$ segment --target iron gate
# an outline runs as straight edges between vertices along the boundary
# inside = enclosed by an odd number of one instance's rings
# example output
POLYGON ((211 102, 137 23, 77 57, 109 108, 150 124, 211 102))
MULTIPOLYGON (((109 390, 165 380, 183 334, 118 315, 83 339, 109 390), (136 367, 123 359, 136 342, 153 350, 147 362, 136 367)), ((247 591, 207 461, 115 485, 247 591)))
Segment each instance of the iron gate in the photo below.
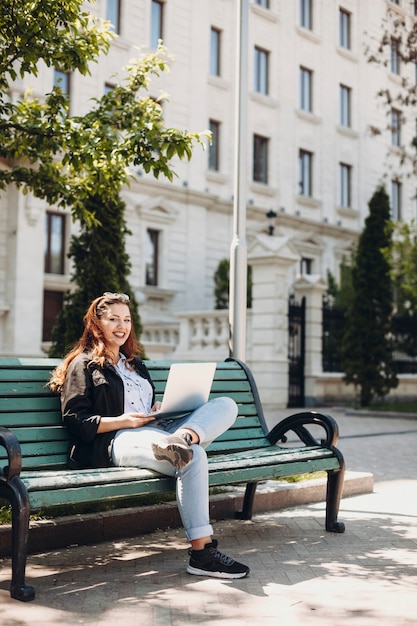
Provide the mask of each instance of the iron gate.
POLYGON ((288 333, 289 331, 288 344, 289 381, 288 407, 304 407, 305 401, 304 378, 305 354, 305 309, 306 301, 304 296, 300 303, 296 302, 294 294, 289 297, 288 320, 288 333))

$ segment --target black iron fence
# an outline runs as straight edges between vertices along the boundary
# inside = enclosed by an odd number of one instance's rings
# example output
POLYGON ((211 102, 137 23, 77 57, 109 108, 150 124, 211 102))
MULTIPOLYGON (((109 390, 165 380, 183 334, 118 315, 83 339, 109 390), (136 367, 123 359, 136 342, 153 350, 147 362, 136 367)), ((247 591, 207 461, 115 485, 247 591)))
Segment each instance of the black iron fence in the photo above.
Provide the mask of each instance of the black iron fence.
MULTIPOLYGON (((333 306, 326 298, 323 300, 322 333, 322 366, 323 372, 343 372, 341 356, 341 346, 345 323, 345 315, 343 310, 333 306)), ((404 374, 408 373, 417 374, 417 317, 394 315, 393 321, 394 356, 398 374, 404 374)))
POLYGON ((288 407, 303 407, 305 400, 304 378, 305 356, 305 312, 306 300, 304 296, 300 302, 297 302, 294 296, 290 296, 289 303, 288 314, 289 322, 288 327, 289 331, 288 346, 289 372, 289 388, 288 407))

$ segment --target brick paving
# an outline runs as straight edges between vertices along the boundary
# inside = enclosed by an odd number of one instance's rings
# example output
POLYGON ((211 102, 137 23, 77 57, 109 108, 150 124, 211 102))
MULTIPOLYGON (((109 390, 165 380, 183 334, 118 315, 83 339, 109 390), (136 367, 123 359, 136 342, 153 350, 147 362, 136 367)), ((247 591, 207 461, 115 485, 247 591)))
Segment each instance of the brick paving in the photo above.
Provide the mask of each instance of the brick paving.
POLYGON ((339 518, 346 523, 346 533, 340 536, 323 531, 323 503, 255 515, 252 521, 225 520, 213 523, 222 550, 250 565, 252 574, 246 579, 233 581, 200 578, 186 574, 187 546, 181 529, 158 531, 146 535, 87 546, 79 546, 28 556, 27 581, 36 587, 36 601, 25 604, 10 599, 8 591, 10 576, 10 559, 0 561, 0 626, 74 625, 79 624, 109 626, 167 626, 217 624, 221 626, 255 625, 306 626, 417 626, 417 497, 417 420, 359 417, 335 409, 329 411, 339 422, 341 434, 340 447, 345 456, 348 469, 355 471, 373 471, 375 478, 374 493, 343 499, 339 518))

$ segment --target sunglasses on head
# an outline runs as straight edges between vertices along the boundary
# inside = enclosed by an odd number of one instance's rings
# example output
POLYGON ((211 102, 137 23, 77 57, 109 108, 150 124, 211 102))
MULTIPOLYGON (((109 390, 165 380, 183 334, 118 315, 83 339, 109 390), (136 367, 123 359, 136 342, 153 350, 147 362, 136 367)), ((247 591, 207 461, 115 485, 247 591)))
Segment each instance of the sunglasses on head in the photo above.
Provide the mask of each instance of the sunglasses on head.
POLYGON ((103 292, 103 296, 110 299, 116 299, 121 301, 122 302, 129 302, 130 298, 129 299, 129 295, 121 293, 103 292))

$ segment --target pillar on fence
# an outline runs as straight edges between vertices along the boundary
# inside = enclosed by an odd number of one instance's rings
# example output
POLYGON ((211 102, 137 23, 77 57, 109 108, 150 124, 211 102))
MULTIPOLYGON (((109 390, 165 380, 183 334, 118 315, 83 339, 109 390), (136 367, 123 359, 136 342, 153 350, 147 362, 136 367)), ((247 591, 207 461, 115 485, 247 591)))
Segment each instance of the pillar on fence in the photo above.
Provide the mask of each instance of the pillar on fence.
POLYGON ((258 234, 248 249, 248 261, 252 268, 252 312, 251 339, 248 351, 248 361, 256 380, 264 410, 268 413, 280 407, 286 407, 288 399, 288 327, 289 267, 300 260, 300 256, 288 237, 274 236, 258 234))
POLYGON ((327 288, 326 284, 320 275, 305 275, 296 280, 293 286, 296 297, 300 302, 303 296, 306 300, 305 319, 305 366, 304 373, 305 383, 304 387, 305 391, 305 407, 316 406, 316 380, 318 376, 322 374, 322 307, 323 295, 327 288))

